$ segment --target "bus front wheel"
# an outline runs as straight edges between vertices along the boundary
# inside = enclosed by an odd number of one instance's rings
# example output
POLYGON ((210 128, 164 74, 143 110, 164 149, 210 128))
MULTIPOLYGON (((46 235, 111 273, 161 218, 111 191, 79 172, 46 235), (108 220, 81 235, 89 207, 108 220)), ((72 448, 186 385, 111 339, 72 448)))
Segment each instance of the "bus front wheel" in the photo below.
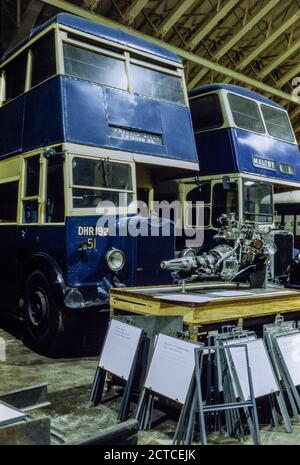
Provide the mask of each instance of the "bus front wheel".
POLYGON ((36 270, 30 274, 26 282, 25 297, 25 306, 24 317, 27 335, 29 339, 29 344, 35 349, 52 352, 60 349, 66 346, 67 342, 67 336, 68 316, 64 310, 59 308, 52 291, 51 286, 47 278, 43 272, 36 270))

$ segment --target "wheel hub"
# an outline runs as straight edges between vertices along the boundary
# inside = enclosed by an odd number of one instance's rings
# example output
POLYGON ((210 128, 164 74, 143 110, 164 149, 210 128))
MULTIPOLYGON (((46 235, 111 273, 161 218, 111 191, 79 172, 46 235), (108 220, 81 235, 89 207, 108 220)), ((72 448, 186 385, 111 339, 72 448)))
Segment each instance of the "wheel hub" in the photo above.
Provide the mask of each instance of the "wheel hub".
POLYGON ((39 326, 45 321, 48 311, 49 306, 47 298, 44 293, 40 290, 37 290, 33 291, 31 296, 29 308, 29 315, 30 321, 35 327, 39 326))

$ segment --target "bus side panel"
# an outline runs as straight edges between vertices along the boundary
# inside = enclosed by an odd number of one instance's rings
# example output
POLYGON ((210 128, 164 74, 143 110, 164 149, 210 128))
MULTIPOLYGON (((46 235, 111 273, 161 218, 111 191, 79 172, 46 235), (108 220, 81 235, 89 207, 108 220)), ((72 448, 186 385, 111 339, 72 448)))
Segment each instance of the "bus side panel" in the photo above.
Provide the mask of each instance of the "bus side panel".
MULTIPOLYGON (((17 241, 18 259, 17 267, 19 274, 19 279, 21 286, 27 278, 31 271, 35 269, 31 266, 33 258, 40 254, 48 256, 57 263, 57 264, 64 275, 66 267, 65 254, 65 225, 58 226, 22 225, 18 227, 18 237, 17 241)), ((47 272, 47 266, 45 270, 47 272)))
POLYGON ((0 281, 1 297, 2 295, 1 306, 6 308, 6 304, 10 305, 14 299, 17 292, 17 229, 17 225, 1 225, 0 228, 0 281))
POLYGON ((110 274, 105 261, 105 255, 108 250, 114 247, 122 250, 126 257, 126 265, 128 273, 126 273, 126 284, 132 284, 134 277, 134 262, 135 250, 131 237, 123 237, 105 235, 99 236, 95 234, 95 228, 99 219, 97 216, 85 216, 81 217, 67 217, 67 254, 66 258, 68 263, 65 279, 67 285, 74 287, 84 285, 93 285, 100 284, 104 277, 110 274), (84 252, 80 251, 82 243, 87 243, 90 248, 84 252))
POLYGON ((0 108, 0 156, 21 152, 22 150, 23 123, 24 117, 25 100, 24 96, 22 96, 12 101, 0 108))
POLYGON ((175 242, 174 227, 170 225, 170 234, 164 235, 162 225, 166 220, 161 220, 155 235, 151 236, 151 224, 148 218, 142 220, 139 216, 125 218, 125 222, 132 220, 131 226, 134 230, 137 225, 137 234, 131 234, 125 230, 120 235, 119 224, 119 219, 113 219, 109 227, 109 235, 97 235, 95 228, 100 226, 101 217, 91 216, 67 217, 67 257, 68 267, 66 273, 66 284, 72 287, 93 285, 106 286, 112 275, 106 264, 105 256, 108 250, 115 248, 121 250, 125 256, 125 266, 118 274, 119 281, 127 286, 172 283, 171 273, 161 270, 160 265, 161 260, 174 258, 175 250, 175 242), (144 221, 148 230, 148 235, 139 234, 140 221, 144 221), (83 243, 88 244, 88 248, 84 253, 80 250, 83 243))
POLYGON ((175 158, 179 160, 198 163, 195 143, 193 135, 193 129, 189 109, 185 107, 166 103, 161 103, 161 114, 164 137, 164 143, 166 146, 168 155, 172 158, 175 158))
POLYGON ((241 172, 247 172, 261 175, 274 177, 291 181, 297 181, 300 177, 300 163, 299 150, 297 145, 262 135, 239 129, 232 129, 234 138, 236 139, 238 157, 237 158, 239 170, 241 172), (253 157, 255 156, 264 159, 275 161, 275 170, 264 169, 253 165, 253 157), (279 168, 279 163, 284 163, 292 165, 294 168, 294 175, 282 173, 279 168))
POLYGON ((157 144, 111 137, 109 143, 112 148, 120 148, 124 150, 128 150, 153 155, 157 155, 165 157, 167 152, 167 145, 164 138, 161 114, 160 109, 164 103, 138 95, 131 94, 110 89, 105 89, 105 93, 107 105, 107 119, 109 125, 122 128, 127 128, 134 131, 142 131, 146 133, 153 133, 162 136, 162 144, 157 144))
POLYGON ((217 130, 209 131, 195 134, 196 145, 200 167, 201 176, 223 174, 237 172, 237 167, 235 157, 236 151, 230 129, 221 129, 217 130))
POLYGON ((103 147, 109 145, 107 122, 104 94, 103 88, 95 84, 68 77, 63 77, 64 99, 64 111, 66 124, 65 129, 65 135, 67 141, 79 144, 103 147))
POLYGON ((61 81, 61 77, 56 77, 33 89, 26 94, 25 100, 26 104, 24 130, 23 151, 25 152, 41 146, 45 146, 63 141, 64 137, 64 131, 62 108, 61 81))

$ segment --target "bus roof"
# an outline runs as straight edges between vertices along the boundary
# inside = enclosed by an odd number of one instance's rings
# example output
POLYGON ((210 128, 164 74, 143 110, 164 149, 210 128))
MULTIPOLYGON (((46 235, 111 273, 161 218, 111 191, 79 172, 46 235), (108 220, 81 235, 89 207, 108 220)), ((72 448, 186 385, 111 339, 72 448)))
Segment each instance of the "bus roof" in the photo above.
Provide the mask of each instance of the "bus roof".
POLYGON ((115 28, 97 23, 77 16, 66 13, 60 13, 55 16, 45 23, 33 29, 29 35, 13 49, 8 51, 2 56, 1 61, 2 62, 9 58, 14 53, 38 34, 52 24, 59 24, 108 40, 136 49, 140 51, 144 51, 158 57, 173 61, 177 63, 181 63, 181 59, 177 55, 166 48, 148 42, 147 40, 141 39, 129 33, 123 31, 116 26, 115 28))
POLYGON ((215 83, 213 84, 207 85, 194 89, 189 92, 189 97, 192 97, 204 94, 209 92, 221 90, 225 90, 239 94, 245 97, 247 97, 263 103, 267 104, 276 108, 282 109, 284 108, 273 101, 257 93, 240 86, 237 86, 224 83, 215 83))

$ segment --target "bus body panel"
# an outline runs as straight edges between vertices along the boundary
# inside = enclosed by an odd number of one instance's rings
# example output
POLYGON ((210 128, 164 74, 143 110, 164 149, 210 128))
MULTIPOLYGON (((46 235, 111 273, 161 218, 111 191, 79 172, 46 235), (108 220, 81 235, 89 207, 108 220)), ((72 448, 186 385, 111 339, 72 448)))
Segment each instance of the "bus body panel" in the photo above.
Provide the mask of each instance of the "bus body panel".
MULTIPOLYGON (((67 217, 66 228, 66 261, 68 265, 65 276, 66 284, 70 287, 103 285, 103 282, 110 274, 105 261, 106 252, 113 248, 121 250, 125 256, 125 267, 118 275, 122 284, 131 285, 162 284, 171 283, 172 279, 169 274, 160 269, 159 265, 165 256, 173 257, 175 252, 175 237, 172 225, 170 236, 163 236, 162 225, 168 224, 167 220, 161 220, 157 229, 157 235, 151 237, 147 236, 143 237, 125 234, 120 224, 131 221, 132 227, 135 227, 136 222, 142 221, 140 217, 128 217, 113 219, 107 223, 109 231, 104 228, 99 235, 97 228, 101 228, 103 221, 96 216, 67 217), (91 246, 84 252, 80 251, 84 242, 91 246), (153 267, 154 262, 157 266, 153 267)), ((152 227, 149 220, 145 219, 147 232, 152 227)))
POLYGON ((237 172, 237 167, 235 153, 235 142, 229 129, 221 129, 217 131, 219 132, 213 131, 204 132, 199 134, 197 132, 195 135, 196 146, 198 153, 200 169, 200 175, 203 176, 237 172), (209 154, 209 156, 204 156, 204 154, 209 154))
POLYGON ((149 155, 175 159, 185 162, 197 163, 197 158, 194 141, 192 135, 192 126, 188 108, 165 102, 158 102, 154 99, 102 87, 89 82, 65 76, 57 76, 31 90, 8 105, 1 108, 0 117, 3 123, 0 127, 1 157, 14 153, 25 152, 49 145, 67 142, 97 147, 126 150, 149 155), (162 145, 158 144, 109 137, 109 126, 117 127, 151 134, 159 135, 162 139, 162 145), (12 133, 11 126, 14 130, 15 138, 8 135, 12 133))
POLYGON ((58 13, 57 15, 41 25, 33 29, 27 37, 16 47, 10 50, 2 56, 2 61, 8 59, 15 51, 38 35, 42 31, 47 28, 52 24, 59 24, 73 29, 77 31, 89 34, 99 38, 114 42, 120 45, 133 48, 140 52, 145 52, 157 57, 172 61, 176 63, 181 63, 180 59, 176 54, 164 47, 154 44, 123 31, 117 27, 106 26, 68 13, 58 13))
POLYGON ((23 96, 16 99, 8 105, 0 109, 0 157, 4 155, 8 155, 21 152, 23 147, 23 127, 25 111, 25 97, 23 96))
POLYGON ((237 128, 232 130, 232 136, 236 142, 236 160, 238 167, 237 172, 248 172, 266 177, 270 177, 288 181, 296 182, 300 182, 300 158, 299 150, 297 145, 263 135, 251 133, 237 128), (265 169, 254 165, 253 157, 257 157, 274 162, 274 169, 265 169), (280 171, 280 163, 292 166, 294 170, 294 174, 287 174, 280 171))
POLYGON ((57 76, 31 90, 25 94, 25 118, 24 123, 23 152, 27 152, 37 148, 59 143, 64 140, 64 129, 63 106, 63 101, 61 97, 62 91, 62 77, 57 76))

